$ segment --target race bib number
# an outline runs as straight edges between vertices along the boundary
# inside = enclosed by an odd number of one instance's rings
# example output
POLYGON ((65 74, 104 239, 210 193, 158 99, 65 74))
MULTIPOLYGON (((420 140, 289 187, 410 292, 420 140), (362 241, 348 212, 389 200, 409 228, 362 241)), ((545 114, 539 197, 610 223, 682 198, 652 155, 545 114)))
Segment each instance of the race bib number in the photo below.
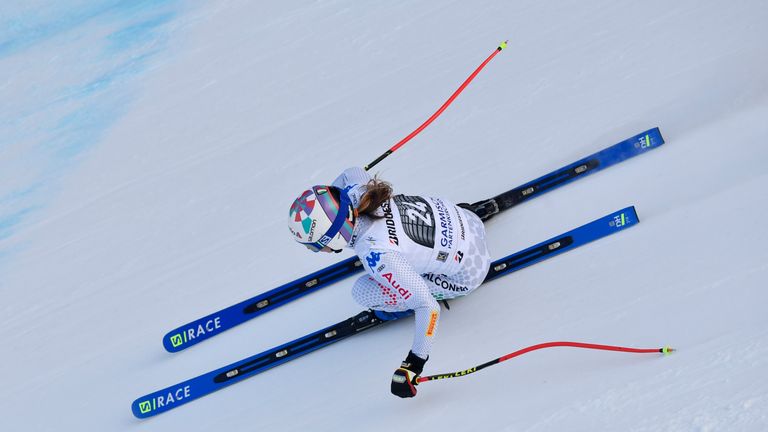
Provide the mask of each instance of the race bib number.
POLYGON ((420 245, 433 249, 435 244, 435 218, 431 206, 422 197, 414 196, 397 195, 393 197, 393 201, 398 209, 403 227, 406 234, 411 240, 420 245))

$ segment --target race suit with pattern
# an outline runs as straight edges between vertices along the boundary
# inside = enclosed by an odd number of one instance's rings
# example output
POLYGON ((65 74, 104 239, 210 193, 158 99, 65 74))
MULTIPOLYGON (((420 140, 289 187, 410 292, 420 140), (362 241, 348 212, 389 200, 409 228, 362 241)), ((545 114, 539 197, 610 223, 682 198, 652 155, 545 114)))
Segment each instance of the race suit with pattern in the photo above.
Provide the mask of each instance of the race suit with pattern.
MULTIPOLYGON (((412 352, 425 360, 429 356, 441 313, 438 301, 467 295, 480 285, 488 272, 490 261, 483 223, 476 215, 442 198, 396 195, 383 203, 377 211, 378 219, 362 215, 357 219, 350 244, 368 272, 355 282, 352 292, 353 298, 360 304, 371 309, 389 312, 415 311, 415 325, 412 352)), ((363 168, 348 168, 334 181, 333 186, 346 189, 356 209, 371 177, 363 168)))

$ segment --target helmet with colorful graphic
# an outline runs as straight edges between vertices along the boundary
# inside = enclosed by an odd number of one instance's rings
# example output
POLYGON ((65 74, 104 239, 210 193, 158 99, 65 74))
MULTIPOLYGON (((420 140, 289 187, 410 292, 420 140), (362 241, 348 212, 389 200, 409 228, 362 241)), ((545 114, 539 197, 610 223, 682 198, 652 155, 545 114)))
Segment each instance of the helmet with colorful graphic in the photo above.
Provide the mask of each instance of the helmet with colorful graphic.
POLYGON ((302 193, 292 204, 289 211, 288 227, 294 239, 316 253, 327 247, 335 252, 339 252, 351 240, 355 216, 349 196, 345 191, 333 186, 327 186, 317 185, 302 193))

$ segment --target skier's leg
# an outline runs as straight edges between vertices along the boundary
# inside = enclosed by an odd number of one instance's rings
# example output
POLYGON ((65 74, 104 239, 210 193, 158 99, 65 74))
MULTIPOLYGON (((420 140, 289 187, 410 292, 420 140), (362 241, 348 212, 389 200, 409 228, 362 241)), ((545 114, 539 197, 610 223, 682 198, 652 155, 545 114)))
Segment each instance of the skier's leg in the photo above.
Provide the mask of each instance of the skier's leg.
POLYGON ((409 310, 397 294, 391 288, 381 284, 368 275, 362 275, 354 284, 352 290, 352 297, 360 305, 376 310, 380 310, 390 312, 397 312, 409 310))
POLYGON ((359 278, 353 286, 352 293, 353 299, 359 304, 373 310, 378 318, 386 321, 399 318, 410 315, 413 313, 396 294, 388 287, 378 283, 371 276, 365 275, 359 278))

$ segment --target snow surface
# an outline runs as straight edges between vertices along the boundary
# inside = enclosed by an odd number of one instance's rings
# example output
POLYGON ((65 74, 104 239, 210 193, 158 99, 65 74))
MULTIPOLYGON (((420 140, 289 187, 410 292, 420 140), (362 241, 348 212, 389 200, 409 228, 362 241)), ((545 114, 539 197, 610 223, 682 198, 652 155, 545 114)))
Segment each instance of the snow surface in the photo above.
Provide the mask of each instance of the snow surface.
POLYGON ((768 292, 768 232, 762 216, 768 207, 768 5, 761 0, 726 1, 404 1, 300 0, 291 2, 203 1, 34 0, 0 5, 0 381, 0 431, 22 431, 486 430, 491 431, 768 431, 768 292), (668 143, 664 147, 546 195, 489 222, 493 257, 505 255, 634 203, 642 220, 639 226, 488 284, 444 313, 427 374, 464 369, 532 344, 560 339, 644 347, 674 346, 680 351, 669 357, 563 349, 537 351, 467 377, 421 385, 417 399, 401 400, 389 395, 389 378, 411 345, 411 325, 403 321, 340 343, 149 420, 135 420, 129 406, 136 397, 225 365, 359 312, 349 294, 352 280, 341 282, 177 355, 165 353, 160 339, 167 330, 337 261, 340 256, 317 256, 292 243, 283 223, 289 202, 307 185, 328 182, 343 168, 369 162, 424 121, 489 53, 506 37, 511 42, 436 122, 376 168, 401 191, 473 201, 515 186, 646 129, 659 125, 668 143))

